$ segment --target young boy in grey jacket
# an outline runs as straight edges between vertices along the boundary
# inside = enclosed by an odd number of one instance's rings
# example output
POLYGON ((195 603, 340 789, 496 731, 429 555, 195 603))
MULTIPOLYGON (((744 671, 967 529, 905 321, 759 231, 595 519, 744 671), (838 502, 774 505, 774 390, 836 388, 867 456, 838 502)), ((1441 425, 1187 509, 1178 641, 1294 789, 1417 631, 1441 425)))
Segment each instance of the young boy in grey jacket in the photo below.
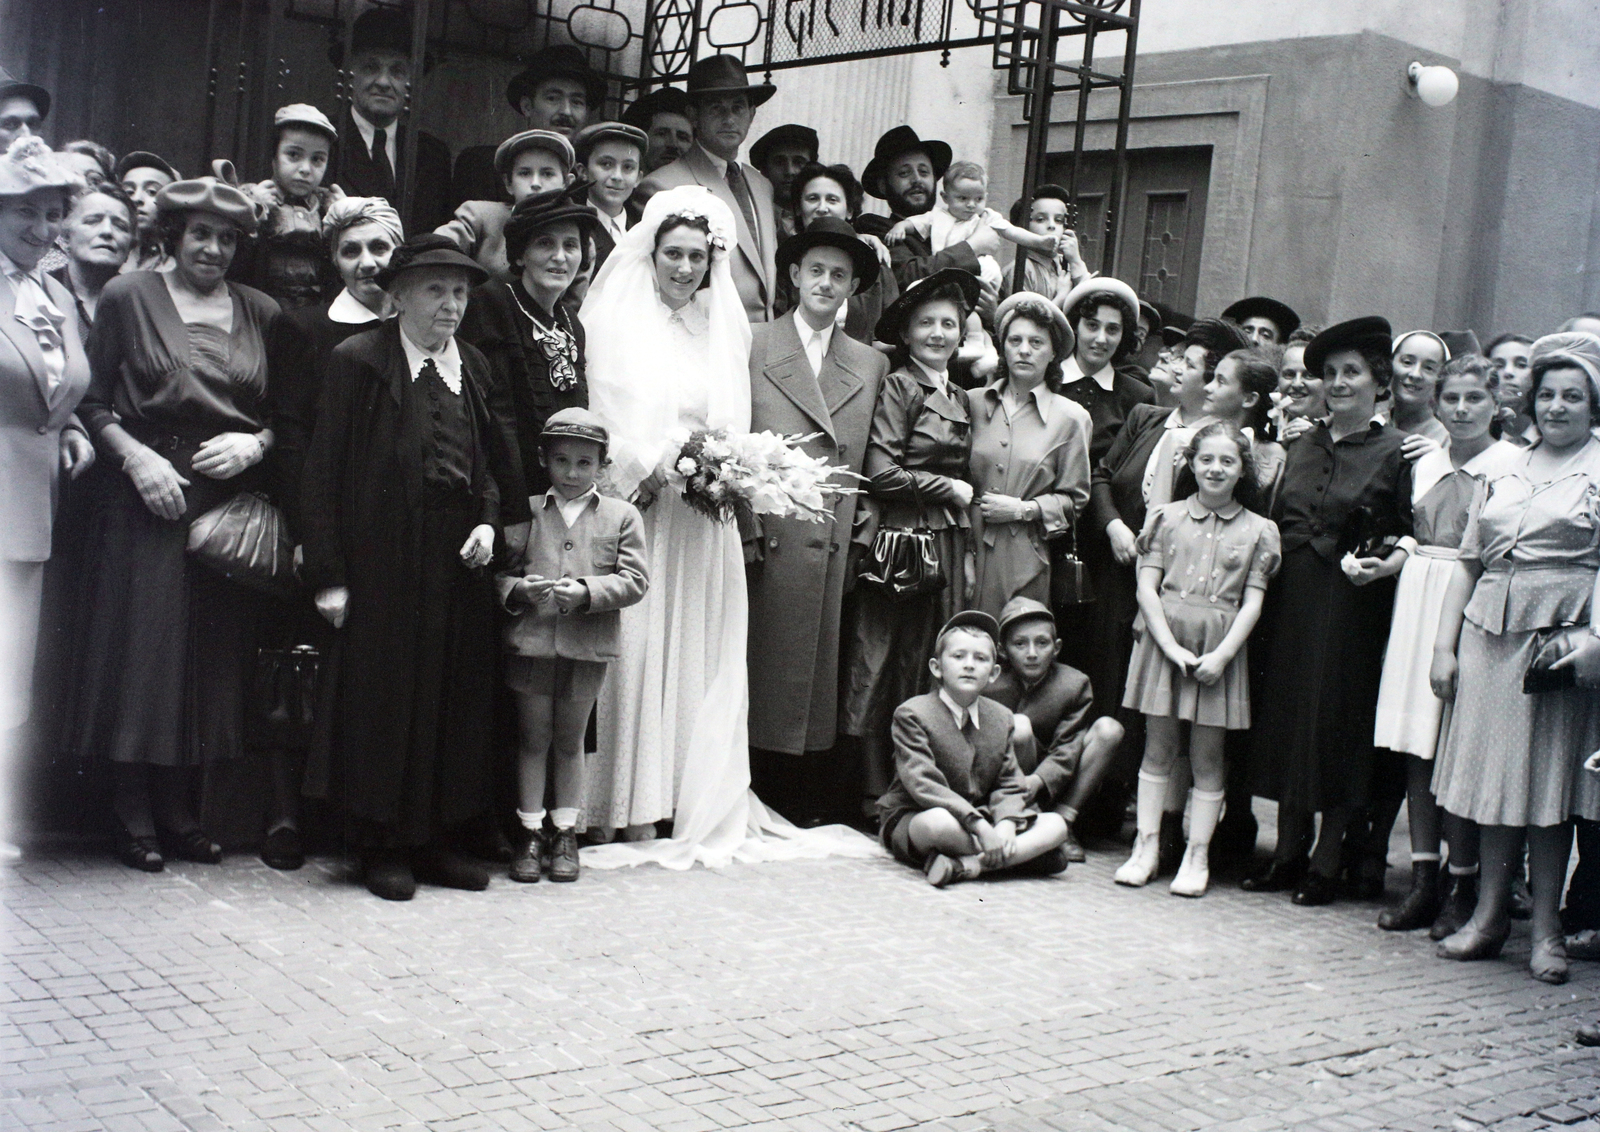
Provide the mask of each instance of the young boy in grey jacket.
POLYGON ((597 416, 585 409, 568 407, 550 416, 539 438, 539 458, 553 485, 544 495, 531 498, 532 522, 526 546, 496 579, 500 598, 511 619, 505 631, 507 682, 516 699, 519 723, 519 821, 530 836, 509 869, 512 880, 529 883, 541 878, 541 857, 546 857, 551 881, 575 881, 579 874, 576 825, 584 793, 583 743, 586 726, 610 661, 619 658, 620 610, 641 600, 649 586, 641 515, 631 503, 597 493, 596 481, 607 461, 608 433, 597 416), (553 777, 554 805, 549 815, 555 831, 547 844, 544 829, 547 776, 553 777))

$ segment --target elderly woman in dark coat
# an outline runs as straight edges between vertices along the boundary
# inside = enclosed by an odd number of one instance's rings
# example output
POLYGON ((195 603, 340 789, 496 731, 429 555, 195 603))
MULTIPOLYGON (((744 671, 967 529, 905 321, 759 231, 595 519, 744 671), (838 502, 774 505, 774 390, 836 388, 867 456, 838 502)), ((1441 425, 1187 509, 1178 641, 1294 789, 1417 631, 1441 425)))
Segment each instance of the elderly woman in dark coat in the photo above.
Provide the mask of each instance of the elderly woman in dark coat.
POLYGON ((258 602, 252 591, 186 554, 190 523, 240 494, 268 487, 263 461, 272 444, 268 347, 279 337, 282 314, 272 298, 224 279, 240 240, 255 231, 255 209, 239 191, 211 177, 169 184, 157 195, 158 219, 172 271, 126 273, 108 283, 100 299, 88 350, 94 379, 80 413, 110 467, 93 524, 88 636, 70 716, 74 749, 110 760, 115 770, 114 811, 121 824, 118 854, 130 867, 155 872, 163 867, 162 849, 192 861, 220 862, 222 849, 201 830, 190 800, 190 769, 242 754, 245 680, 253 658, 258 602))
POLYGON ((1376 401, 1391 379, 1389 326, 1383 318, 1367 317, 1329 327, 1306 346, 1306 369, 1324 373, 1329 419, 1290 444, 1272 516, 1281 530, 1284 560, 1263 625, 1264 672, 1271 674, 1273 695, 1264 699, 1254 730, 1256 791, 1279 802, 1278 841, 1272 864, 1243 883, 1247 891, 1293 890, 1296 905, 1323 905, 1337 899, 1342 841, 1353 813, 1366 803, 1372 773, 1377 695, 1398 573, 1404 563, 1411 534, 1411 468, 1401 451, 1406 435, 1375 417, 1376 401), (1310 862, 1313 816, 1323 815, 1310 862))
POLYGON ((858 530, 858 538, 869 547, 877 529, 930 531, 945 583, 937 592, 896 599, 869 584, 858 585, 857 621, 848 647, 846 698, 841 731, 862 739, 864 767, 863 794, 874 802, 887 789, 892 770, 888 725, 896 707, 923 691, 928 680, 927 662, 939 627, 964 606, 974 579, 968 513, 974 490, 967 477, 972 435, 968 394, 949 380, 948 367, 959 346, 967 317, 979 299, 977 276, 952 267, 915 282, 884 314, 876 328, 879 339, 901 344, 880 392, 863 471, 874 520, 858 530))
POLYGON ((1022 596, 1047 604, 1051 601, 1051 560, 1049 542, 1070 532, 1089 498, 1089 454, 1090 414, 1079 405, 1052 390, 1059 376, 1059 359, 1071 354, 1074 338, 1063 314, 1047 299, 1032 292, 1020 292, 1001 302, 995 314, 1002 361, 994 381, 971 395, 974 420, 970 469, 976 496, 972 516, 977 584, 971 605, 996 617, 1011 598, 1022 596))
POLYGON ((487 751, 496 654, 494 605, 489 566, 502 520, 497 476, 505 477, 512 457, 486 403, 489 369, 478 350, 454 338, 471 287, 487 274, 443 236, 415 236, 397 251, 380 277, 395 304, 396 318, 335 348, 325 375, 322 404, 303 475, 304 570, 320 611, 340 631, 338 677, 326 690, 332 725, 329 744, 314 752, 307 792, 339 799, 364 865, 367 888, 384 899, 409 900, 418 880, 474 891, 488 886, 487 870, 448 848, 450 832, 481 815, 486 806, 487 751))
POLYGON ((474 290, 459 332, 461 339, 479 348, 489 365, 496 408, 509 415, 527 495, 544 494, 550 487, 548 474, 538 460, 537 441, 549 416, 564 408, 587 408, 588 396, 584 359, 585 331, 565 297, 586 264, 589 241, 601 225, 597 213, 558 190, 523 198, 513 209, 504 230, 506 256, 519 274, 509 281, 493 279, 474 290))

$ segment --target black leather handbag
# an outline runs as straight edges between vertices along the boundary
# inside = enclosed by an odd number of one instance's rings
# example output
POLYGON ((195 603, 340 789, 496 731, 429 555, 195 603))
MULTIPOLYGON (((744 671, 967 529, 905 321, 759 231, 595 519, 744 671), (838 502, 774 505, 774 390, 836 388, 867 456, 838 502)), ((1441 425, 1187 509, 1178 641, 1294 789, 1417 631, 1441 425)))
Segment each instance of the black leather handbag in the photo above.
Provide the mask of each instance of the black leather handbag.
POLYGON ((1095 597, 1088 571, 1076 548, 1076 520, 1069 527, 1068 534, 1050 542, 1051 596, 1051 607, 1056 610, 1094 603, 1095 597))
POLYGON ((859 582, 876 590, 894 601, 941 592, 948 583, 948 577, 939 556, 934 533, 926 528, 880 528, 876 533, 859 575, 859 582))
POLYGON ((186 550, 199 561, 243 586, 281 596, 293 595, 296 585, 293 564, 294 547, 282 514, 265 496, 255 492, 242 492, 191 521, 186 550))

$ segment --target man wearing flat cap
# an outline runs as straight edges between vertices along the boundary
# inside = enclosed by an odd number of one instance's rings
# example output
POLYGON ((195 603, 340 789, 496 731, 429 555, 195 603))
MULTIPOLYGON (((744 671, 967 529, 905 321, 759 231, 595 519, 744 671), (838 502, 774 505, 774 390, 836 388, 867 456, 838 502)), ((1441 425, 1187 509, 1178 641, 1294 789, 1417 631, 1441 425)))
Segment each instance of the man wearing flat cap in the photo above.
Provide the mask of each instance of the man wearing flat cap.
POLYGON ((641 95, 622 116, 623 121, 640 129, 647 135, 648 143, 642 166, 643 172, 647 175, 683 157, 693 145, 694 133, 690 115, 690 100, 681 89, 668 86, 641 95))
POLYGON ((136 246, 122 267, 122 273, 164 269, 170 262, 159 231, 157 201, 160 190, 180 179, 177 170, 159 155, 146 151, 131 151, 117 161, 114 170, 114 178, 123 191, 133 202, 137 210, 136 246))
POLYGON ((0 153, 5 152, 16 138, 38 134, 51 106, 51 95, 44 88, 18 80, 0 67, 0 153))
POLYGON ((598 272, 622 235, 639 221, 643 209, 632 199, 641 177, 641 166, 649 141, 641 129, 628 123, 607 121, 586 126, 574 139, 577 163, 587 177, 585 181, 573 187, 574 200, 592 210, 599 219, 590 260, 590 277, 598 272))
POLYGON ((572 184, 575 155, 571 143, 562 135, 546 129, 524 130, 504 140, 495 150, 494 165, 503 192, 511 198, 511 205, 496 199, 463 201, 450 220, 436 229, 437 233, 451 238, 462 252, 473 257, 494 279, 509 280, 517 273, 507 259, 505 230, 515 205, 532 196, 568 188, 572 184))
MULTIPOLYGON (((815 824, 855 789, 838 760, 826 757, 836 743, 842 608, 850 572, 850 549, 859 496, 851 494, 835 500, 830 518, 818 523, 761 516, 742 528, 749 571, 749 666, 751 687, 762 693, 751 698, 749 718, 752 776, 758 793, 797 823, 815 824)), ((750 360, 752 430, 814 437, 803 445, 807 454, 860 473, 882 380, 888 369, 887 357, 845 334, 838 320, 851 294, 873 285, 880 271, 876 255, 844 220, 820 216, 803 232, 787 239, 777 248, 776 267, 791 281, 798 299, 795 311, 755 328, 750 360)))
POLYGON ((752 323, 770 320, 776 295, 774 258, 778 241, 773 189, 766 177, 751 165, 740 163, 738 155, 751 126, 755 109, 772 97, 775 86, 750 83, 743 63, 731 55, 717 55, 695 62, 687 77, 687 89, 696 142, 681 159, 656 171, 639 186, 643 199, 663 189, 695 184, 705 187, 731 208, 736 220, 738 249, 730 258, 734 281, 752 323))
MULTIPOLYGON (((872 158, 862 174, 864 192, 888 203, 892 214, 887 218, 865 213, 856 220, 859 232, 882 239, 894 223, 930 211, 936 202, 936 185, 952 162, 952 148, 943 141, 923 139, 908 124, 892 128, 879 138, 872 158)), ((946 268, 958 268, 979 275, 978 255, 998 255, 1001 249, 999 238, 983 227, 974 237, 934 253, 929 239, 914 232, 890 249, 894 275, 902 291, 914 282, 946 268)), ((986 290, 980 301, 980 313, 990 318, 997 295, 986 290)))
POLYGON ((779 126, 763 135, 749 149, 750 162, 766 176, 773 186, 780 237, 792 236, 798 230, 790 204, 794 178, 806 165, 818 162, 819 142, 817 133, 809 127, 792 123, 779 126))
MULTIPOLYGON (((382 198, 399 208, 399 190, 404 164, 403 113, 411 86, 416 62, 411 57, 411 17, 409 9, 368 9, 355 20, 347 53, 337 45, 330 53, 335 64, 344 66, 350 77, 351 102, 337 128, 341 143, 326 181, 338 184, 349 196, 382 198)), ((451 161, 447 145, 435 136, 419 131, 416 136, 417 149, 413 197, 404 216, 406 231, 429 231, 450 217, 451 161)))

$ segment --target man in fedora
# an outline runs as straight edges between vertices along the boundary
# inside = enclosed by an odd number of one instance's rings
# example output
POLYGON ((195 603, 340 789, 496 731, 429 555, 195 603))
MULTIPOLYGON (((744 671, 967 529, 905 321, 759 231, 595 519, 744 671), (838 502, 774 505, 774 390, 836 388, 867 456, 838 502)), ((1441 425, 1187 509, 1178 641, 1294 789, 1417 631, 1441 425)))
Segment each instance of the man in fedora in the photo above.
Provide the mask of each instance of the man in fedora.
POLYGON ((528 121, 528 128, 549 130, 570 138, 585 126, 604 104, 605 78, 591 69, 582 51, 576 45, 558 44, 544 47, 531 59, 528 66, 509 81, 506 93, 510 105, 528 121))
POLYGON ((683 157, 693 145, 694 134, 690 116, 690 100, 683 90, 668 86, 641 95, 622 116, 622 121, 643 131, 648 138, 648 146, 643 162, 643 172, 647 175, 683 157))
MULTIPOLYGON (((409 9, 384 9, 365 10, 354 23, 347 55, 337 43, 329 53, 335 65, 345 65, 350 75, 351 103, 338 127, 340 143, 325 181, 338 184, 348 196, 383 198, 398 208, 405 149, 401 119, 410 92, 416 61, 411 58, 411 17, 409 9)), ((450 219, 451 161, 448 146, 435 136, 419 131, 416 135, 417 149, 413 198, 403 216, 406 232, 429 230, 450 219)))
MULTIPOLYGON (((753 784, 763 798, 800 824, 815 824, 855 789, 838 760, 825 758, 836 742, 842 607, 848 581, 851 541, 859 496, 851 494, 836 500, 829 517, 820 522, 759 517, 744 525, 750 606, 748 662, 751 689, 749 736, 753 784)), ((860 473, 882 381, 889 367, 885 355, 845 335, 839 317, 851 295, 874 284, 880 271, 875 253, 844 220, 824 216, 778 246, 775 265, 792 283, 798 300, 794 312, 755 328, 750 362, 752 430, 813 437, 802 445, 809 455, 860 473)))
POLYGON ((816 131, 806 126, 791 123, 778 126, 765 134, 751 145, 749 153, 750 163, 762 172, 773 185, 780 236, 785 237, 795 234, 797 228, 790 204, 794 178, 805 165, 818 162, 819 140, 816 131))
POLYGON ((639 186, 642 199, 664 189, 694 184, 708 188, 732 209, 737 225, 738 248, 730 258, 734 280, 751 322, 765 322, 772 316, 775 287, 774 256, 778 240, 772 184, 752 166, 740 162, 738 155, 751 126, 755 109, 772 97, 775 86, 750 82, 743 64, 733 55, 717 55, 696 62, 688 73, 687 90, 696 142, 683 157, 655 172, 639 186))
MULTIPOLYGON (((880 137, 862 178, 863 190, 870 195, 887 202, 892 212, 889 218, 864 213, 856 222, 860 232, 882 238, 898 221, 930 211, 936 200, 936 185, 952 162, 951 146, 942 141, 921 139, 911 126, 895 126, 880 137)), ((893 272, 902 291, 914 282, 946 268, 957 268, 979 274, 978 255, 998 256, 1002 247, 999 238, 985 227, 970 239, 934 253, 928 239, 913 232, 890 249, 893 272)), ((998 295, 985 288, 978 307, 987 322, 998 295)))
POLYGON ((8 149, 12 142, 19 137, 38 134, 51 106, 51 95, 44 88, 18 80, 0 67, 0 154, 8 149))

